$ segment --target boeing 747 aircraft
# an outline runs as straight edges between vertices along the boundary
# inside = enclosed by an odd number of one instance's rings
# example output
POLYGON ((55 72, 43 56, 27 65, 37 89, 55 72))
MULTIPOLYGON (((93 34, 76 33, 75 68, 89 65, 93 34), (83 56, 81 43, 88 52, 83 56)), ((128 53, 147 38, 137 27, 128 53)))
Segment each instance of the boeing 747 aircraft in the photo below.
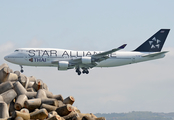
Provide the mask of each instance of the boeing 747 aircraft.
POLYGON ((8 55, 4 57, 5 60, 12 63, 20 65, 21 67, 21 72, 23 72, 23 68, 22 66, 41 66, 56 67, 59 69, 57 70, 62 70, 75 69, 78 75, 80 75, 82 69, 82 73, 84 73, 88 74, 90 68, 99 67, 112 67, 125 65, 135 63, 151 60, 162 58, 163 58, 168 51, 161 51, 170 29, 161 29, 141 45, 137 48, 135 50, 126 52, 127 51, 118 51, 122 49, 127 45, 125 44, 117 48, 107 51, 102 52, 98 51, 78 51, 62 49, 46 48, 22 48, 16 49, 13 53, 8 55))

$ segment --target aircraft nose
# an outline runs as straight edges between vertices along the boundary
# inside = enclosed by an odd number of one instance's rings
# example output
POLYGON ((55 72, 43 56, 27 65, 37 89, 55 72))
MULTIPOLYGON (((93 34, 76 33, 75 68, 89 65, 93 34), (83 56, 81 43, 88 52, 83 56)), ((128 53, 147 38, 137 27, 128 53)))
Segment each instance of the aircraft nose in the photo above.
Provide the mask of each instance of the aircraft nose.
POLYGON ((3 58, 7 61, 9 61, 9 60, 8 56, 6 56, 3 58))

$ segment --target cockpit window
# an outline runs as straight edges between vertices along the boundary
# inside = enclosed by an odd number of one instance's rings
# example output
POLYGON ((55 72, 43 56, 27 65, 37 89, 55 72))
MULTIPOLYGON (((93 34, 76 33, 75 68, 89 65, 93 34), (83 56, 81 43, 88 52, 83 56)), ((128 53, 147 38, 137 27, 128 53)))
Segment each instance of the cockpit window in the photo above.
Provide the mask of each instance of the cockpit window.
POLYGON ((16 50, 13 52, 18 52, 20 50, 16 50))

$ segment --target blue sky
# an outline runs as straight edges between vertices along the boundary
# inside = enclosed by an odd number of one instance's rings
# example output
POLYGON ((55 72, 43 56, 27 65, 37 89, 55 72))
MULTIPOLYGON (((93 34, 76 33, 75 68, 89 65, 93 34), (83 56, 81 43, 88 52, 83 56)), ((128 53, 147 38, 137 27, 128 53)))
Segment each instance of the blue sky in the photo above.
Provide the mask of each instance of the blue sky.
MULTIPOLYGON (((9 1, 0 0, 0 56, 1 54, 0 64, 7 62, 2 58, 6 55, 12 52, 17 48, 32 47, 61 48, 79 50, 98 50, 102 51, 111 49, 119 46, 125 43, 128 44, 125 49, 126 51, 133 50, 136 48, 161 28, 166 28, 171 29, 163 49, 170 51, 165 58, 159 60, 146 62, 132 65, 113 68, 98 68, 90 70, 90 75, 85 75, 77 76, 73 69, 66 72, 59 71, 55 68, 24 67, 25 72, 24 74, 28 76, 34 75, 35 77, 43 80, 54 94, 62 94, 64 98, 70 95, 74 96, 76 100, 74 106, 77 106, 83 113, 87 113, 91 112, 96 113, 126 112, 133 111, 174 112, 174 93, 173 95, 174 88, 173 62, 174 56, 174 35, 173 31, 174 25, 173 7, 174 1, 170 0, 156 0, 152 1, 148 0, 144 1, 133 0, 129 1, 103 0, 73 1, 75 0, 58 1, 35 0, 25 1, 21 0, 9 1)), ((20 70, 19 66, 8 63, 9 66, 14 70, 20 70)))

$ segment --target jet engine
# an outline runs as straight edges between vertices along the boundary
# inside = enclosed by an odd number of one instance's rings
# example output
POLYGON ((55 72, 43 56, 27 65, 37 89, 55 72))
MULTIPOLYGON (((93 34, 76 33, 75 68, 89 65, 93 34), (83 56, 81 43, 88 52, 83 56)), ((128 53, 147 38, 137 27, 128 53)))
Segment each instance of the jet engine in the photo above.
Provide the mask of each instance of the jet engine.
POLYGON ((91 57, 82 57, 82 63, 85 64, 90 64, 91 62, 91 57))
POLYGON ((69 62, 67 61, 59 61, 58 64, 58 70, 67 70, 69 66, 69 62))

